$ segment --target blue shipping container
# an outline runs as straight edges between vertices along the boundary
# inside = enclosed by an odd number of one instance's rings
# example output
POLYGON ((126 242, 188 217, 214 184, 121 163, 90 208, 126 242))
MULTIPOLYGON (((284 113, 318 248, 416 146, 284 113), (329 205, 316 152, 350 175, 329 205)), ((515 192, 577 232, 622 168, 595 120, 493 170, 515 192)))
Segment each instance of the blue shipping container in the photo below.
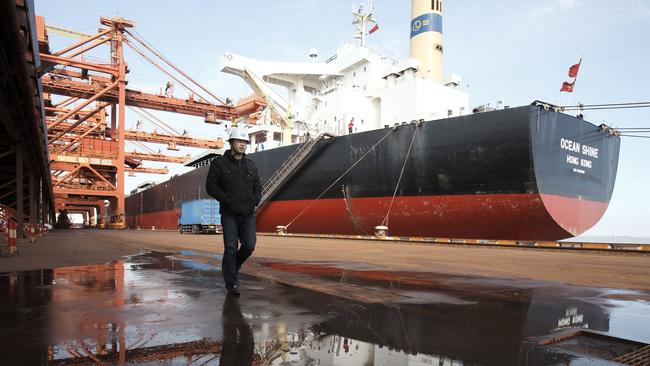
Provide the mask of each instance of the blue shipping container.
POLYGON ((221 232, 221 216, 219 213, 219 202, 213 199, 201 199, 198 200, 183 202, 181 209, 181 215, 179 219, 179 232, 182 233, 186 232, 195 233, 214 233, 221 232))

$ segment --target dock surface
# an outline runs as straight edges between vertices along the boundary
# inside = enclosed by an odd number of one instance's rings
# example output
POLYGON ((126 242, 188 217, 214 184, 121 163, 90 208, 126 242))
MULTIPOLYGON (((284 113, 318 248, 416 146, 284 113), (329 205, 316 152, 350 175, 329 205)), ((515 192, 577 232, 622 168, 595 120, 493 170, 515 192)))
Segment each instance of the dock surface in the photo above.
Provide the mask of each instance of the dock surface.
POLYGON ((191 235, 174 232, 72 230, 51 232, 34 243, 19 242, 19 256, 0 258, 0 352, 0 364, 90 365, 100 363, 112 364, 283 365, 342 365, 479 364, 483 365, 622 364, 615 360, 646 360, 650 339, 650 284, 648 280, 650 257, 646 251, 631 253, 530 248, 486 247, 355 240, 299 238, 260 235, 254 256, 242 267, 241 297, 226 296, 220 270, 222 243, 221 235, 191 235))
MULTIPOLYGON (((253 258, 269 260, 362 263, 370 268, 383 270, 425 272, 509 279, 522 279, 557 282, 564 284, 650 291, 650 256, 646 253, 611 253, 595 251, 575 251, 533 248, 504 248, 427 244, 353 240, 300 238, 259 235, 253 258)), ((195 250, 208 253, 222 254, 223 242, 221 235, 191 235, 168 231, 133 231, 72 230, 51 232, 33 244, 19 243, 20 256, 1 259, 0 271, 24 270, 103 262, 117 259, 121 256, 132 254, 143 248, 162 250, 195 250)))

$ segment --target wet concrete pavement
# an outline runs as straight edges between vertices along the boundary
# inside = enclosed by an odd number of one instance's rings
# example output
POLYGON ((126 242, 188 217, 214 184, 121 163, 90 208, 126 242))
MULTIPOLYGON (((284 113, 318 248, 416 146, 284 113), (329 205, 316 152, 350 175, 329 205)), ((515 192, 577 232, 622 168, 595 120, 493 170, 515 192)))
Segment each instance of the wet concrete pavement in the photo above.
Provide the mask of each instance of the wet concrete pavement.
POLYGON ((420 272, 392 272, 353 263, 261 261, 261 265, 289 278, 296 273, 345 288, 365 290, 380 289, 395 295, 395 301, 370 304, 297 288, 250 276, 243 276, 241 298, 226 296, 218 266, 219 255, 186 251, 176 253, 146 252, 110 263, 0 274, 0 365, 73 365, 102 363, 113 364, 218 365, 281 364, 304 365, 519 365, 613 364, 606 360, 630 351, 625 345, 597 344, 588 340, 569 346, 565 344, 537 345, 540 340, 569 329, 586 329, 650 344, 650 305, 641 293, 563 285, 549 282, 435 274, 420 272))

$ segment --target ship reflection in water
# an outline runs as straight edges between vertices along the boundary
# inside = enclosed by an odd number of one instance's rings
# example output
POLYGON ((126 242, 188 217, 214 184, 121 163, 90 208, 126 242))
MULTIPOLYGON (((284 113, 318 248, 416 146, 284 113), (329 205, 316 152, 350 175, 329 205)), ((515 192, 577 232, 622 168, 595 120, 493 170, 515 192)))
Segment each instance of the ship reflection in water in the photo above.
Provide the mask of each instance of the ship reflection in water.
MULTIPOLYGON (((605 332, 616 329, 616 336, 650 343, 650 336, 642 330, 650 328, 648 303, 605 299, 603 291, 526 281, 512 281, 450 276, 435 279, 433 274, 394 275, 388 281, 379 277, 365 278, 360 270, 346 273, 344 281, 363 287, 390 287, 414 300, 396 304, 364 304, 285 286, 274 285, 249 277, 242 280, 243 294, 240 298, 226 296, 218 269, 191 261, 177 259, 170 253, 144 253, 125 260, 104 264, 0 274, 0 365, 77 365, 103 363, 115 364, 226 365, 460 365, 468 364, 507 365, 569 364, 592 359, 558 348, 537 346, 538 339, 568 328, 582 328, 605 332)), ((321 277, 326 278, 331 274, 321 271, 321 277)))

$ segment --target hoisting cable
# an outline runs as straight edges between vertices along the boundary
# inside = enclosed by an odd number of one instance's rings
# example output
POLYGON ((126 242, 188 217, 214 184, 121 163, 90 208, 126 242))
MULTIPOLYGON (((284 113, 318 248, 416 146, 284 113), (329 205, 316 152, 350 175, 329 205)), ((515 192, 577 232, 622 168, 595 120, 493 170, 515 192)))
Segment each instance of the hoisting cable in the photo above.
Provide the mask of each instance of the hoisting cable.
MULTIPOLYGON (((147 151, 151 154, 156 155, 160 155, 152 149, 142 143, 138 141, 129 140, 131 141, 128 141, 137 146, 139 146, 145 150, 145 152, 147 151)), ((135 152, 137 153, 138 152, 134 150, 134 152, 135 152)))
POLYGON ((155 126, 161 128, 163 131, 171 135, 175 134, 173 132, 162 125, 157 124, 156 122, 149 117, 132 107, 128 106, 126 107, 130 109, 148 122, 149 122, 155 126))
POLYGON ((146 119, 153 124, 161 128, 167 132, 171 135, 175 135, 179 137, 182 135, 181 133, 152 114, 144 109, 138 107, 137 109, 130 107, 128 107, 132 110, 137 114, 146 119))
POLYGON ((385 139, 386 139, 391 132, 395 130, 392 127, 384 136, 367 151, 356 161, 341 175, 324 190, 314 199, 297 215, 284 227, 287 228, 294 222, 315 203, 319 199, 330 189, 339 181, 350 171, 362 160, 377 146, 385 139))
POLYGON ((138 37, 126 29, 125 31, 132 37, 146 48, 155 55, 162 60, 168 65, 192 82, 219 102, 225 104, 224 100, 216 95, 193 79, 188 75, 177 67, 172 63, 153 47, 153 45, 144 39, 141 34, 134 30, 140 37, 138 37))
POLYGON ((129 40, 125 38, 124 43, 129 46, 132 50, 136 51, 141 56, 148 61, 155 67, 170 77, 177 82, 182 86, 188 91, 192 93, 207 103, 211 103, 206 98, 186 84, 177 77, 150 58, 142 51, 133 44, 129 40))
POLYGON ((395 189, 390 202, 386 216, 382 222, 381 226, 388 226, 388 220, 394 200, 400 184, 405 168, 407 162, 414 142, 416 136, 419 128, 419 122, 416 122, 414 132, 401 170, 395 189))

